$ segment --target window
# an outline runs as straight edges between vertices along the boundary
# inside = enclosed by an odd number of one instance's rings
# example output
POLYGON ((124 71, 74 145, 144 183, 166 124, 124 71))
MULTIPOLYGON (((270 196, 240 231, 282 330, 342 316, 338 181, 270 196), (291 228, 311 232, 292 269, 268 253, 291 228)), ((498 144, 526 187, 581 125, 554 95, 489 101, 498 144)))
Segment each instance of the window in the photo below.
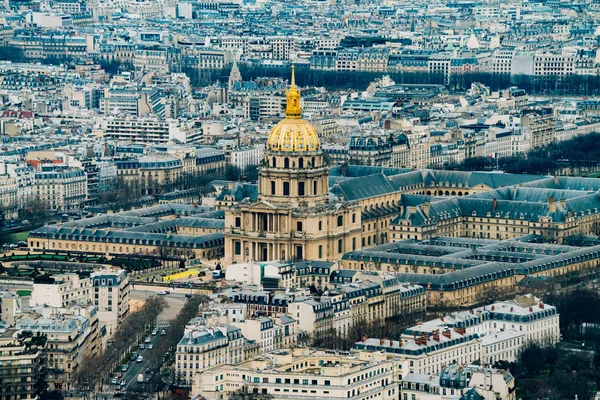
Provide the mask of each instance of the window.
POLYGON ((322 221, 319 221, 318 224, 318 230, 321 231, 322 229, 322 221))
POLYGON ((317 181, 314 181, 313 184, 313 194, 315 194, 316 196, 317 192, 317 181))
POLYGON ((300 168, 304 168, 304 161, 302 157, 300 159, 299 157, 298 166, 300 168))
POLYGON ((352 250, 356 250, 356 238, 353 238, 352 241, 352 250))
POLYGON ((298 232, 302 232, 303 230, 303 222, 301 221, 297 221, 297 224, 296 229, 298 232))
POLYGON ((343 239, 339 239, 338 242, 338 253, 342 253, 343 249, 343 239))
POLYGON ((241 255, 241 242, 237 241, 234 244, 235 250, 235 254, 237 255, 241 255))
POLYGON ((275 195, 276 193, 276 185, 275 181, 271 181, 271 195, 275 195))
POLYGON ((236 217, 235 220, 235 227, 241 227, 241 219, 240 217, 236 217))
POLYGON ((284 168, 289 168, 289 158, 286 157, 284 160, 284 168))
POLYGON ((352 223, 355 223, 356 221, 356 214, 352 214, 352 223))
POLYGON ((285 196, 289 196, 290 192, 290 186, 289 182, 284 182, 283 185, 283 195, 285 196))
POLYGON ((339 227, 343 226, 343 216, 338 216, 337 219, 337 226, 339 227))
POLYGON ((318 258, 322 258, 323 256, 323 247, 324 246, 320 245, 318 247, 318 258))
POLYGON ((276 159, 274 156, 272 159, 272 167, 276 167, 277 166, 276 159))
POLYGON ((304 196, 305 194, 305 182, 298 182, 298 195, 300 196, 304 196))

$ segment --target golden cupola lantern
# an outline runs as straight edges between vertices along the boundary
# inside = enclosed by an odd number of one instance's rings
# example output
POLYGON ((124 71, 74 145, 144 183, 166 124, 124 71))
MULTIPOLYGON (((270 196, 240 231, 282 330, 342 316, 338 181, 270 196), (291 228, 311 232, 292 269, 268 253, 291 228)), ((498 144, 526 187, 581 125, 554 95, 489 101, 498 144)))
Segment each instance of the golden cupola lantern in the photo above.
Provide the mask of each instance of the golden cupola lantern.
POLYGON ((320 150, 320 141, 317 132, 306 120, 302 119, 302 114, 300 90, 296 87, 295 78, 294 66, 292 66, 291 84, 286 93, 287 101, 285 111, 286 118, 281 121, 271 130, 267 143, 267 150, 281 152, 310 152, 320 150))

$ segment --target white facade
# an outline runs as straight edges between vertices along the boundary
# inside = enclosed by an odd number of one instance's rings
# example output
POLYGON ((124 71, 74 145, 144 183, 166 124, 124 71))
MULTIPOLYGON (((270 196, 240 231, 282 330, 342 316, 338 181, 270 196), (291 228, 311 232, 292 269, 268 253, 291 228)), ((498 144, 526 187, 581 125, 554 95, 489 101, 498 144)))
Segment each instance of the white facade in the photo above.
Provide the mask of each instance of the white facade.
POLYGON ((264 144, 247 147, 242 147, 232 151, 230 163, 235 166, 239 168, 243 171, 250 165, 259 165, 264 156, 264 144))
POLYGON ((91 290, 91 282, 89 278, 81 278, 76 274, 62 274, 58 275, 53 275, 54 283, 34 283, 32 292, 31 305, 38 306, 46 305, 50 307, 67 307, 75 303, 85 303, 89 302, 91 290))
POLYGON ((97 308, 99 321, 101 326, 105 327, 107 338, 112 337, 121 322, 129 313, 129 291, 130 293, 129 279, 125 270, 103 270, 92 273, 90 277, 92 283, 93 289, 90 296, 91 300, 97 308))

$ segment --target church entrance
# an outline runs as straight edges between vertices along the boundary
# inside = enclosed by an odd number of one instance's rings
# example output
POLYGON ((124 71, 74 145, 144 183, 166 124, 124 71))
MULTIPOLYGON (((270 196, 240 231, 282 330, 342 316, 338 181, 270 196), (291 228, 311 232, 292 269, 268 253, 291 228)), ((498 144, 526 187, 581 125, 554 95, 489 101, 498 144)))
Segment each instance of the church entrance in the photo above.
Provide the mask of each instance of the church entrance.
POLYGON ((261 261, 269 261, 268 258, 268 245, 263 243, 262 245, 261 243, 261 261))
POLYGON ((303 260, 303 247, 299 245, 300 246, 296 246, 296 258, 298 261, 303 260))

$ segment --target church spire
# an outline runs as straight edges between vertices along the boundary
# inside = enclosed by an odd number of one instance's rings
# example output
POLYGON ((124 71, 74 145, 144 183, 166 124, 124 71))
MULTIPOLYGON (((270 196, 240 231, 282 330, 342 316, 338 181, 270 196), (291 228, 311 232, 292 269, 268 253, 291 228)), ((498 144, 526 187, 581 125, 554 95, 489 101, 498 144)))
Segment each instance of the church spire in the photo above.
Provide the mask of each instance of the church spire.
POLYGON ((300 90, 297 89, 295 82, 295 68, 292 64, 291 84, 286 94, 287 102, 285 112, 287 118, 300 118, 302 114, 302 110, 300 104, 300 90))

